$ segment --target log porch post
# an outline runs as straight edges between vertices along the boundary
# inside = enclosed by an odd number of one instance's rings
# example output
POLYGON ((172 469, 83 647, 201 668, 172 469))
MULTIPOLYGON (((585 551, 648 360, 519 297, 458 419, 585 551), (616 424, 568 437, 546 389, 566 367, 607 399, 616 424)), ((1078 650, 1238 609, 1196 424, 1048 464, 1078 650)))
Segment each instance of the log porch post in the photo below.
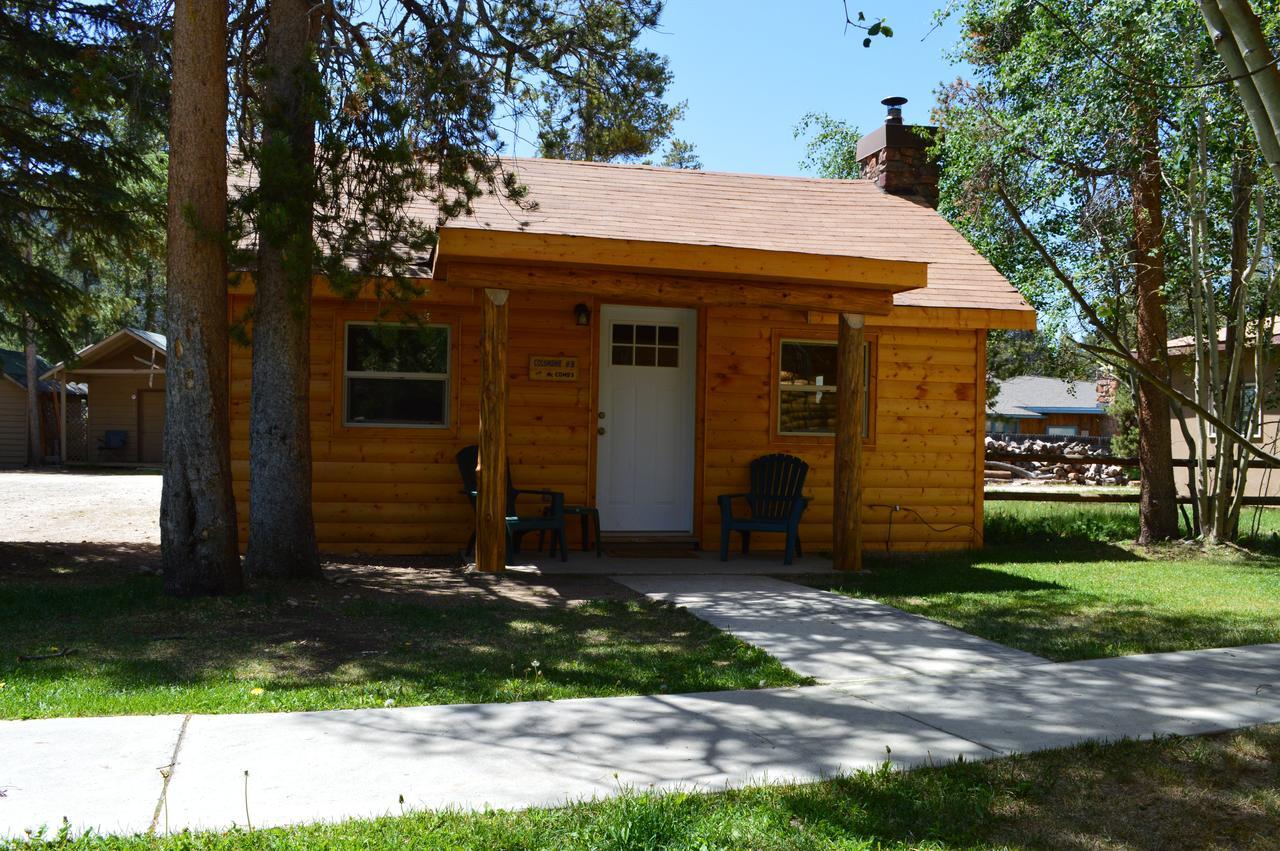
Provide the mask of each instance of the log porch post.
POLYGON ((505 567, 506 545, 506 473, 507 366, 508 290, 485 288, 482 296, 483 324, 480 343, 481 353, 481 381, 478 484, 476 528, 476 567, 481 572, 501 572, 505 567))
POLYGON ((838 350, 837 401, 833 527, 833 557, 835 569, 859 571, 862 567, 861 548, 861 463, 862 429, 865 389, 863 378, 865 369, 864 318, 861 314, 845 314, 839 316, 838 350))
POLYGON ((67 463, 67 414, 66 410, 67 398, 66 386, 67 382, 67 373, 64 371, 59 374, 60 379, 59 403, 60 413, 59 436, 59 448, 60 462, 64 467, 67 463))

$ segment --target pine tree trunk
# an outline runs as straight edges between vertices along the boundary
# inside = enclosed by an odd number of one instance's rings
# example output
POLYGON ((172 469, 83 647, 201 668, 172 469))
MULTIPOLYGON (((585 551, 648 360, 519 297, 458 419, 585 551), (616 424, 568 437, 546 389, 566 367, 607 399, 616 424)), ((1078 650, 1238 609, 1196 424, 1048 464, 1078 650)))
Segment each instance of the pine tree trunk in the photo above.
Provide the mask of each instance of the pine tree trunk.
POLYGON ((233 593, 242 589, 229 449, 227 278, 227 260, 225 243, 227 192, 226 101, 227 0, 176 0, 174 15, 170 132, 167 255, 167 335, 165 461, 161 516, 165 592, 185 596, 233 593))
POLYGON ((24 319, 25 332, 24 341, 27 420, 28 449, 27 456, 28 466, 37 467, 43 464, 43 439, 39 400, 39 375, 34 323, 28 314, 24 319))
MULTIPOLYGON (((1133 206, 1135 235, 1137 356, 1140 363, 1157 376, 1167 378, 1167 321, 1163 291, 1165 273, 1162 204, 1162 175, 1155 114, 1148 111, 1141 128, 1145 138, 1141 164, 1133 178, 1133 206)), ((1139 431, 1139 462, 1141 477, 1139 543, 1148 543, 1178 537, 1177 494, 1172 465, 1170 405, 1166 397, 1150 382, 1139 380, 1136 408, 1139 431)))
POLYGON ((252 376, 250 438, 250 522, 245 571, 254 577, 305 578, 320 576, 311 497, 312 476, 309 419, 309 314, 313 248, 315 120, 308 103, 313 88, 312 49, 316 23, 311 0, 274 0, 270 6, 266 53, 266 88, 260 173, 259 257, 252 329, 252 376))

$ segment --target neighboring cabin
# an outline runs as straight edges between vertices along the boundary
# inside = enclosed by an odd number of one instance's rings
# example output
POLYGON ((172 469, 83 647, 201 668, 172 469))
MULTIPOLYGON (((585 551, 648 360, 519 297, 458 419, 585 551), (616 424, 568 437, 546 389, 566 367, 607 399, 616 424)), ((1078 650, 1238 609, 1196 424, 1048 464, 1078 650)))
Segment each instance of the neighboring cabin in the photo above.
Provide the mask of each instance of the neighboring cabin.
MULTIPOLYGON (((1256 442, 1274 453, 1280 450, 1280 400, 1277 396, 1277 349, 1266 352, 1261 379, 1254 364, 1254 346, 1248 345, 1239 384, 1241 396, 1251 400, 1260 394, 1262 399, 1261 417, 1242 429, 1256 442)), ((1167 342, 1173 384, 1187 396, 1194 397, 1192 370, 1194 337, 1182 337, 1167 342)), ((1250 496, 1280 496, 1280 471, 1259 468, 1249 470, 1246 494, 1250 496)), ((1190 450, 1175 410, 1172 422, 1172 458, 1179 459, 1190 458, 1190 450)), ((1190 470, 1184 467, 1175 467, 1175 479, 1182 494, 1188 494, 1190 470)), ((1187 410, 1186 423, 1195 441, 1199 439, 1199 417, 1187 410)), ((1223 352, 1225 345, 1225 330, 1219 332, 1218 350, 1223 352)), ((1270 342, 1273 347, 1280 343, 1280 333, 1276 333, 1270 342)))
MULTIPOLYGON (((869 180, 839 181, 526 159, 505 162, 529 188, 538 209, 524 212, 489 196, 477 202, 475 216, 447 223, 423 268, 422 326, 382 319, 371 286, 360 299, 344 300, 318 278, 313 289, 310 354, 314 508, 323 550, 393 553, 455 553, 467 543, 476 515, 462 491, 454 453, 480 439, 481 387, 502 375, 481 352, 485 328, 505 361, 506 403, 483 428, 503 423, 509 465, 517 486, 563 490, 567 503, 598 506, 605 533, 684 539, 714 550, 720 541, 718 495, 747 491, 747 464, 767 452, 789 452, 810 463, 802 537, 809 553, 832 548, 837 316, 865 316, 866 359, 862 449, 862 538, 866 549, 931 550, 981 545, 987 329, 1032 329, 1035 313, 1006 280, 933 209, 937 172, 923 160, 923 142, 892 112, 888 124, 862 140, 858 152, 869 180)), ((231 344, 231 452, 243 542, 248 520, 250 350, 231 344)), ((246 316, 254 299, 249 275, 228 293, 232 317, 246 316)), ((425 199, 413 211, 428 223, 437 216, 425 199)), ((781 548, 778 534, 758 541, 761 548, 781 548)))
MULTIPOLYGON (((16 466, 26 464, 28 459, 27 385, 25 352, 0 349, 0 446, 0 466, 16 466)), ((39 405, 42 438, 41 457, 47 461, 58 461, 61 456, 58 424, 60 420, 60 385, 55 381, 41 380, 39 384, 39 405)), ((72 386, 68 391, 73 400, 83 395, 83 389, 72 386)), ((50 366, 42 359, 37 359, 37 367, 41 376, 50 366)))
POLYGON ((1017 376, 997 383, 998 391, 988 407, 986 422, 986 433, 1009 436, 1030 435, 1053 437, 1107 437, 1113 433, 1113 424, 1100 397, 1100 386, 1093 381, 1070 381, 1046 376, 1017 376))
MULTIPOLYGON (((167 347, 164 335, 132 328, 125 328, 82 350, 66 363, 60 363, 44 372, 44 378, 71 382, 87 387, 88 403, 84 457, 71 460, 99 464, 136 464, 157 465, 163 462, 165 364, 167 347)), ((60 423, 55 429, 65 427, 70 435, 77 426, 73 423, 60 423)))

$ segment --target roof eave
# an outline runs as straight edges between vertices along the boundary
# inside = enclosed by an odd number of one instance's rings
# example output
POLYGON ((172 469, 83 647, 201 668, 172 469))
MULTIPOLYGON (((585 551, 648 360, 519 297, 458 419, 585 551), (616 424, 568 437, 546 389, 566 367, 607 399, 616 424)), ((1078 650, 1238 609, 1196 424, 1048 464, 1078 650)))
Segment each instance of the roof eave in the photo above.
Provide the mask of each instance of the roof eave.
MULTIPOLYGON (((80 350, 73 356, 72 362, 79 363, 90 356, 110 348, 120 339, 126 336, 151 348, 161 354, 167 354, 167 348, 159 346, 153 341, 129 327, 125 327, 103 339, 80 350)), ((58 373, 67 369, 67 361, 60 361, 40 376, 41 380, 48 380, 58 373)))
POLYGON ((741 280, 810 283, 897 293, 920 289, 927 285, 927 263, 921 262, 769 250, 743 247, 494 230, 460 225, 447 225, 441 229, 434 259, 433 278, 446 281, 450 263, 459 260, 492 263, 574 266, 741 280))

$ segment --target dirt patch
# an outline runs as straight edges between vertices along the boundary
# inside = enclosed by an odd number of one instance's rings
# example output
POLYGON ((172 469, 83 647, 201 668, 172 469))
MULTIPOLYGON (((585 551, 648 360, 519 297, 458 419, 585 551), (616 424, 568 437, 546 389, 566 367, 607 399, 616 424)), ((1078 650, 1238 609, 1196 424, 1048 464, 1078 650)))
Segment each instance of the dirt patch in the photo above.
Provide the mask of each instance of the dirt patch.
POLYGON ((543 575, 510 571, 500 575, 489 575, 466 570, 456 557, 416 557, 361 559, 333 556, 327 561, 324 571, 329 584, 348 593, 367 593, 372 596, 388 596, 416 602, 467 603, 488 600, 537 605, 570 604, 591 600, 637 600, 642 596, 606 577, 543 575))
POLYGON ((126 471, 95 472, 6 470, 0 473, 0 541, 65 542, 159 543, 159 513, 162 477, 156 472, 126 471))
POLYGON ((117 582, 126 574, 158 573, 161 567, 159 546, 152 544, 106 544, 86 543, 80 544, 0 541, 0 582, 30 585, 99 585, 117 582))
MULTIPOLYGON (((642 596, 607 578, 592 576, 549 576, 512 572, 496 576, 467 571, 456 557, 407 557, 359 558, 334 556, 326 558, 323 582, 286 583, 278 587, 286 593, 315 602, 330 603, 362 598, 409 602, 431 606, 451 606, 490 601, 539 606, 571 605, 590 600, 635 600, 642 596)), ((108 584, 128 574, 159 573, 161 566, 160 548, 154 544, 130 544, 18 542, 0 541, 0 581, 39 585, 108 584)), ((250 583, 273 587, 269 583, 250 583)))

